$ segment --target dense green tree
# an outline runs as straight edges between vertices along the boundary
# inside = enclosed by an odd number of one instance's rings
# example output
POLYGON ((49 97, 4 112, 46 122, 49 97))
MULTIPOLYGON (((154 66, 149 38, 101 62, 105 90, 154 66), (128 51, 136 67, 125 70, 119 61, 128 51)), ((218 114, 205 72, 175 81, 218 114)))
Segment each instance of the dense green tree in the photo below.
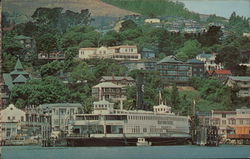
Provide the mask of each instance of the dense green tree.
POLYGON ((63 62, 58 61, 55 61, 48 63, 44 65, 42 65, 40 70, 41 74, 42 77, 49 76, 54 76, 58 74, 59 72, 63 70, 63 62))
POLYGON ((171 104, 173 111, 178 111, 179 110, 179 106, 180 100, 179 93, 178 89, 176 85, 174 85, 172 86, 171 95, 171 104))
POLYGON ((200 43, 196 40, 189 40, 185 42, 183 47, 179 49, 178 50, 176 55, 178 59, 180 59, 184 61, 185 61, 192 58, 196 57, 196 54, 197 56, 200 52, 201 50, 200 46, 201 47, 200 43))
POLYGON ((15 104, 16 106, 20 108, 24 108, 26 106, 30 106, 32 105, 37 106, 41 104, 47 103, 51 103, 68 102, 68 98, 69 92, 68 88, 58 79, 54 77, 48 76, 48 77, 41 79, 33 79, 29 81, 25 84, 19 85, 17 85, 12 89, 10 97, 11 103, 15 104))

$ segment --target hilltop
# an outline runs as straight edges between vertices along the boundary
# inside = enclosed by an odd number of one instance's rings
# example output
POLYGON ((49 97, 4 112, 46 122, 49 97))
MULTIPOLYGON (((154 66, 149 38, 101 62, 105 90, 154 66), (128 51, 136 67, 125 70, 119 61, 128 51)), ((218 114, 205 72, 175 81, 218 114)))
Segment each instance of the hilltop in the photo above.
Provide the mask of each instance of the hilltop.
POLYGON ((103 2, 100 0, 35 0, 37 1, 31 0, 25 0, 19 1, 21 0, 3 0, 3 5, 4 11, 19 13, 28 16, 26 17, 30 17, 36 9, 36 8, 43 7, 52 7, 50 8, 57 7, 61 7, 65 9, 66 10, 78 11, 78 12, 83 9, 89 9, 91 13, 92 16, 107 16, 118 17, 126 15, 135 14, 137 14, 134 12, 125 10, 103 2))

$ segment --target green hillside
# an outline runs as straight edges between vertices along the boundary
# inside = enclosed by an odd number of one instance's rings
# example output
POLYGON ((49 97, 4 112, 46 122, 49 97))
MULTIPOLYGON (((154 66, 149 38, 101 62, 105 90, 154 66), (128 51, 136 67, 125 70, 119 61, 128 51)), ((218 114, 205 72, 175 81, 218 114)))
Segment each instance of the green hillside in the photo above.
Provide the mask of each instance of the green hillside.
POLYGON ((101 0, 104 2, 118 7, 123 9, 139 13, 143 15, 150 16, 150 17, 159 16, 179 16, 192 19, 199 20, 199 14, 191 12, 187 9, 185 7, 183 3, 170 1, 168 0, 101 0))

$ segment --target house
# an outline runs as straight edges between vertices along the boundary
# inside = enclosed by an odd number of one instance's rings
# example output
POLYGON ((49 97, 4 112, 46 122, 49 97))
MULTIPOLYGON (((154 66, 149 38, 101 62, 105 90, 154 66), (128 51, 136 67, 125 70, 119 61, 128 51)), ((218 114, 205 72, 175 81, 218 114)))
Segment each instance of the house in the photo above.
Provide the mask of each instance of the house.
POLYGON ((249 98, 250 98, 250 76, 229 76, 229 77, 226 83, 227 86, 238 89, 239 90, 237 94, 238 97, 249 98))
POLYGON ((143 48, 141 51, 141 56, 143 59, 154 58, 155 58, 155 51, 152 50, 147 48, 143 48))
POLYGON ((178 85, 188 85, 190 80, 191 72, 190 65, 187 63, 183 62, 179 60, 174 56, 168 56, 163 59, 157 62, 157 71, 159 71, 161 79, 162 79, 163 83, 168 84, 174 83, 178 85))
POLYGON ((24 69, 19 59, 18 59, 16 63, 15 67, 13 71, 9 73, 4 73, 3 76, 4 84, 9 88, 7 89, 11 91, 14 86, 17 85, 26 83, 30 78, 31 80, 31 76, 28 72, 24 71, 24 69))
POLYGON ((119 63, 127 67, 129 71, 138 69, 139 70, 156 70, 156 62, 153 60, 140 60, 136 61, 123 61, 119 63))
POLYGON ((220 64, 216 64, 215 61, 216 56, 215 52, 214 54, 207 54, 203 52, 203 53, 196 56, 196 59, 201 61, 205 63, 205 69, 206 71, 215 70, 219 70, 223 69, 222 65, 220 64))
POLYGON ((82 105, 78 103, 54 103, 52 104, 43 104, 38 107, 39 110, 51 116, 51 127, 52 135, 58 136, 60 133, 67 134, 68 130, 68 125, 70 120, 74 120, 74 114, 78 114, 79 110, 80 108, 81 110, 82 105))
POLYGON ((188 65, 189 63, 191 67, 191 73, 192 75, 190 76, 195 77, 204 77, 205 71, 204 62, 201 61, 196 59, 191 59, 187 61, 188 65))
POLYGON ((135 80, 131 77, 121 76, 102 76, 100 82, 111 82, 117 85, 124 86, 131 86, 135 84, 135 80))
POLYGON ((232 75, 231 71, 229 70, 209 70, 211 71, 207 71, 206 74, 207 77, 214 77, 219 80, 224 81, 230 76, 232 75))
POLYGON ((144 22, 147 23, 151 23, 149 24, 156 23, 160 23, 162 21, 160 19, 156 18, 151 18, 149 19, 145 19, 144 22))
POLYGON ((62 52, 55 52, 47 53, 42 52, 38 53, 38 59, 41 60, 64 60, 65 58, 65 54, 62 52))
POLYGON ((81 59, 90 59, 99 58, 103 59, 108 58, 117 60, 121 61, 126 60, 140 60, 141 58, 141 54, 138 53, 138 51, 137 46, 131 45, 119 45, 121 46, 105 47, 103 46, 99 48, 80 48, 78 57, 81 59))
POLYGON ((95 100, 102 100, 104 99, 108 101, 116 102, 121 100, 126 99, 126 88, 122 87, 124 86, 117 85, 111 82, 102 82, 92 87, 92 98, 93 96, 95 100))
POLYGON ((8 107, 0 111, 0 115, 1 123, 0 121, 1 129, 1 135, 2 139, 0 140, 9 140, 17 138, 19 135, 18 131, 22 130, 20 126, 22 121, 23 123, 26 119, 26 117, 25 112, 17 108, 12 104, 11 103, 8 107))

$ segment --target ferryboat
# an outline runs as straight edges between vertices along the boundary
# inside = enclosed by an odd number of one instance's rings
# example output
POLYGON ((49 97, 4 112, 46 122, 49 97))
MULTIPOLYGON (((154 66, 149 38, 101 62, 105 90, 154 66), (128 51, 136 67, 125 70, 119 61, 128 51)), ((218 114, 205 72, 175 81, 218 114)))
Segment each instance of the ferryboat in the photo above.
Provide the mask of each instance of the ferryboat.
POLYGON ((151 146, 152 144, 152 143, 145 140, 145 138, 138 138, 138 140, 136 144, 138 146, 151 146))
POLYGON ((103 99, 94 103, 94 111, 90 114, 76 114, 75 119, 70 122, 68 135, 66 138, 68 146, 137 146, 138 138, 143 138, 154 146, 165 145, 182 145, 190 143, 191 137, 189 131, 189 118, 186 116, 182 116, 176 115, 172 112, 170 107, 165 104, 161 103, 158 105, 153 107, 153 111, 139 110, 127 110, 123 109, 122 101, 119 109, 114 109, 114 104, 107 101, 103 99))

